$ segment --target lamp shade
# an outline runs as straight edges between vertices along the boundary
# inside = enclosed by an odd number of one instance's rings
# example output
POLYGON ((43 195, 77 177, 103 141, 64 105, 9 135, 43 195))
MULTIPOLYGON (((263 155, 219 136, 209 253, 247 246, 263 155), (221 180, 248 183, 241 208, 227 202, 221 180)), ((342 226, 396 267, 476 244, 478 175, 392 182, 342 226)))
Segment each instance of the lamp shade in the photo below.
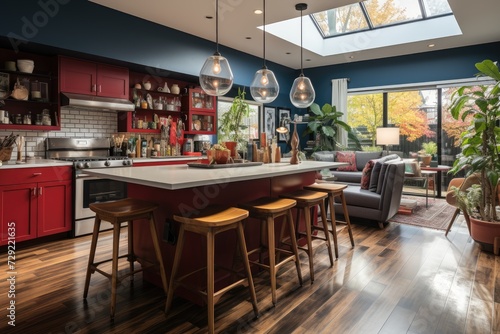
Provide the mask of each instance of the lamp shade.
POLYGON ((255 73, 254 78, 250 86, 250 91, 251 95, 256 102, 265 103, 270 103, 274 101, 278 95, 279 91, 279 85, 275 76, 273 72, 264 67, 255 73))
POLYGON ((377 145, 397 145, 401 142, 399 142, 400 129, 396 127, 382 127, 376 129, 376 139, 377 145))
POLYGON ((306 108, 310 106, 314 102, 315 98, 315 91, 311 82, 309 78, 302 74, 295 79, 290 92, 290 98, 291 102, 295 107, 300 108, 306 108))
POLYGON ((216 52, 206 60, 200 72, 199 80, 201 87, 208 95, 217 96, 225 95, 231 88, 233 84, 233 75, 227 59, 216 52))

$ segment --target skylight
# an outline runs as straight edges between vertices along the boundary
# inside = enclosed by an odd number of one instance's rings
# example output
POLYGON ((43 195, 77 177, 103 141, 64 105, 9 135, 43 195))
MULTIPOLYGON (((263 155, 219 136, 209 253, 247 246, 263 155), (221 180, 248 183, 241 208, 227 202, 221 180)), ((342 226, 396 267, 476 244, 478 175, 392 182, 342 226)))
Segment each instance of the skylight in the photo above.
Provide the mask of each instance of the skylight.
MULTIPOLYGON (((463 34, 451 10, 447 0, 367 0, 361 2, 312 14, 304 17, 303 23, 304 37, 303 47, 310 51, 323 56, 342 54, 390 46, 417 42, 463 34)), ((300 46, 300 17, 267 25, 266 31, 292 43, 300 46)))
POLYGON ((311 16, 318 28, 324 38, 355 32, 411 22, 428 19, 433 17, 452 14, 450 7, 446 0, 367 0, 361 2, 312 14, 311 16))

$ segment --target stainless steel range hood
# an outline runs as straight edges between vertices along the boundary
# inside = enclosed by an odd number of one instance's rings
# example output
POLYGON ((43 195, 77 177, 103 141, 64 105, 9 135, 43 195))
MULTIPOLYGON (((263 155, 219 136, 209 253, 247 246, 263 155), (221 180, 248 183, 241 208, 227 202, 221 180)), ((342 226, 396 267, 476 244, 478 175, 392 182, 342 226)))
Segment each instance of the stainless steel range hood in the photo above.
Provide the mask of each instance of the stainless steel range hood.
POLYGON ((70 93, 61 92, 61 107, 63 107, 81 110, 89 110, 112 111, 132 111, 136 108, 133 103, 125 99, 111 98, 70 93))

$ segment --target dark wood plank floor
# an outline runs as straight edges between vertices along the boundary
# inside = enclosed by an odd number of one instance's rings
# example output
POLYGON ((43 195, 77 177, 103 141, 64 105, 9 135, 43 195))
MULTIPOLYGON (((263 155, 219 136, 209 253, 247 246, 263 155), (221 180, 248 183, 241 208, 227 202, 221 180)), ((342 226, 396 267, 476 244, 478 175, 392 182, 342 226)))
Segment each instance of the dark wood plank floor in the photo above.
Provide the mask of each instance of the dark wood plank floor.
MULTIPOLYGON (((254 277, 261 316, 255 319, 244 287, 227 293, 216 306, 216 329, 223 333, 500 333, 500 259, 480 250, 470 238, 462 216, 446 239, 442 231, 391 223, 382 231, 375 226, 353 225, 356 247, 351 249, 347 231, 343 230, 339 236, 339 259, 330 268, 326 248, 319 249, 315 257, 316 281, 310 285, 307 257, 301 253, 304 286, 298 287, 295 269, 292 262, 280 270, 278 280, 278 305, 272 306, 267 274, 263 273, 254 277)), ((133 288, 127 279, 118 289, 117 310, 114 323, 109 322, 109 306, 110 290, 108 280, 100 274, 93 275, 88 299, 85 304, 82 298, 85 270, 91 237, 82 237, 28 247, 18 245, 16 253, 16 327, 7 325, 8 290, 6 253, 2 252, 0 291, 0 333, 203 333, 207 330, 206 309, 178 298, 174 300, 172 313, 167 318, 164 313, 165 297, 161 289, 142 281, 142 274, 137 274, 133 288)), ((100 247, 97 256, 105 256, 110 247, 100 247)), ((122 247, 125 252, 126 233, 122 233, 122 247)), ((110 234, 106 232, 107 245, 111 244, 110 234)))

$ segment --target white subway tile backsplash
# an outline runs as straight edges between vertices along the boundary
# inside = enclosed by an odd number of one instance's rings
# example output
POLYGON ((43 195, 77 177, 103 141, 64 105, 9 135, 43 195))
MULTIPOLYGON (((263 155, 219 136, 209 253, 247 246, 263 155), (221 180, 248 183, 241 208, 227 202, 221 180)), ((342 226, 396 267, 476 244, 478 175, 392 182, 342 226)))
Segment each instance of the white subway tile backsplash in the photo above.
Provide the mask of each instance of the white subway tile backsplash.
MULTIPOLYGON (((79 137, 90 138, 111 137, 111 135, 117 132, 117 114, 113 112, 83 111, 68 110, 63 108, 61 111, 61 131, 30 131, 22 130, 20 131, 0 130, 0 137, 2 138, 11 133, 18 134, 24 136, 26 145, 23 149, 23 159, 26 152, 33 152, 35 157, 45 157, 45 138, 52 137, 70 137, 75 138, 79 137)), ((15 161, 17 156, 17 148, 14 148, 10 161, 15 161)))

